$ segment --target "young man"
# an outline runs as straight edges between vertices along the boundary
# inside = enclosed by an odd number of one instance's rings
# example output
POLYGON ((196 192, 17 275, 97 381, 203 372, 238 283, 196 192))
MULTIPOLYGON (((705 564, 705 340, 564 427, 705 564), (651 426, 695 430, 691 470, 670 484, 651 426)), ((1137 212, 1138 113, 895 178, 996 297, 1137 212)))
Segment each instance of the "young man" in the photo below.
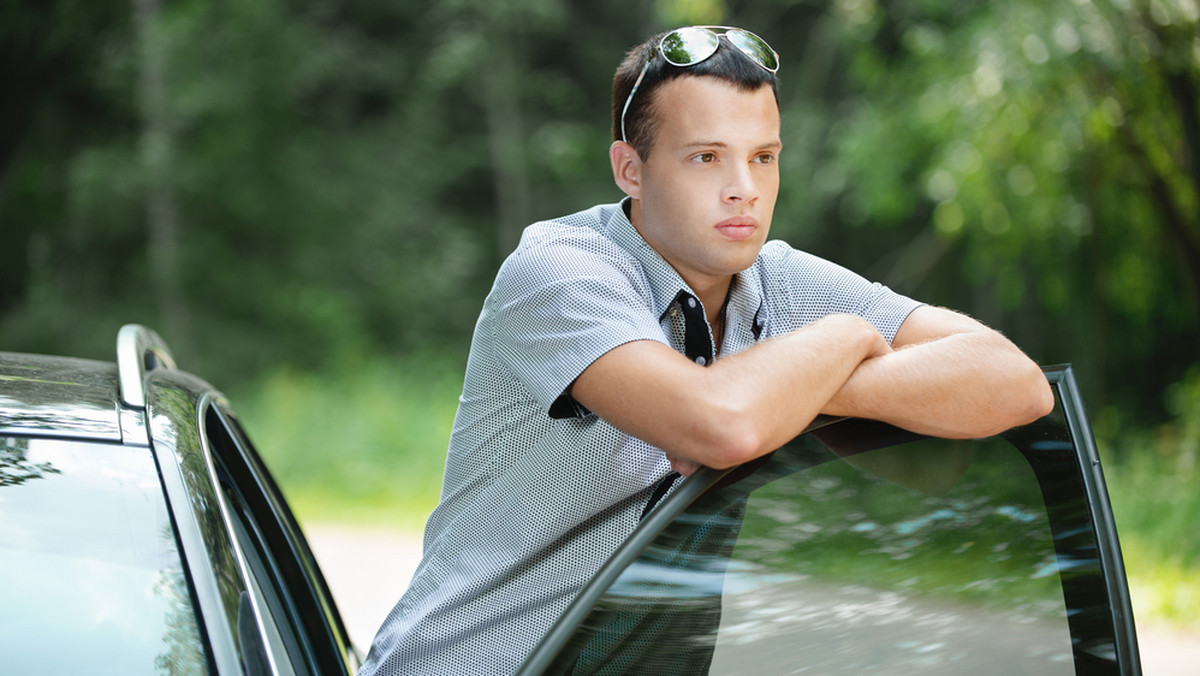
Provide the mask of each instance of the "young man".
POLYGON ((424 558, 409 589, 380 628, 363 674, 504 673, 513 671, 608 555, 628 536, 652 501, 700 466, 725 468, 768 453, 798 435, 818 413, 874 418, 930 435, 971 438, 990 435, 1045 415, 1054 403, 1041 370, 1004 337, 963 315, 918 303, 835 265, 767 238, 779 185, 780 119, 776 90, 777 55, 758 36, 736 29, 691 27, 659 35, 631 51, 614 78, 612 170, 626 200, 531 226, 500 270, 478 321, 448 455, 442 497, 426 528, 424 558))

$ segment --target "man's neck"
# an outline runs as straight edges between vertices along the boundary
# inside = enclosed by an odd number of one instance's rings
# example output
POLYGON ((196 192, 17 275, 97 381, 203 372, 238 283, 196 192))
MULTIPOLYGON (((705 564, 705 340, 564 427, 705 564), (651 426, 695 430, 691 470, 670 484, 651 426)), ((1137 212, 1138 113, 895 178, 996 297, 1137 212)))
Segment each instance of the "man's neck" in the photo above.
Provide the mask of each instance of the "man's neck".
POLYGON ((691 280, 684 280, 696 293, 705 309, 707 318, 711 325, 723 320, 723 313, 732 283, 732 275, 721 280, 716 280, 707 284, 698 284, 691 280))
MULTIPOLYGON (((668 261, 687 285, 695 292, 705 309, 710 323, 721 320, 722 311, 732 283, 733 275, 717 278, 690 278, 668 261)), ((631 199, 626 214, 634 228, 653 249, 654 245, 647 239, 640 224, 642 216, 639 199, 631 199)))

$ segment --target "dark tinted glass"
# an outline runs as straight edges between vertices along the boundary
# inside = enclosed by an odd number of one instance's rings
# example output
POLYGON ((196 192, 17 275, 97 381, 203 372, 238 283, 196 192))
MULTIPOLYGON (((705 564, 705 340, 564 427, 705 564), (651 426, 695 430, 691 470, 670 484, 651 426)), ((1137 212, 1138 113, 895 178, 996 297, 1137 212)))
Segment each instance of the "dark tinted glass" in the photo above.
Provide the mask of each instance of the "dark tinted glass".
POLYGON ((788 673, 799 665, 824 673, 864 673, 883 670, 903 673, 1074 674, 1071 642, 1051 531, 1035 476, 1019 452, 997 440, 973 444, 926 440, 815 466, 767 485, 751 495, 723 588, 724 596, 712 673, 788 673), (967 470, 956 482, 957 469, 967 470))
POLYGON ((187 674, 208 673, 208 664, 155 464, 148 448, 82 442, 0 437, 0 673, 25 674, 187 674))

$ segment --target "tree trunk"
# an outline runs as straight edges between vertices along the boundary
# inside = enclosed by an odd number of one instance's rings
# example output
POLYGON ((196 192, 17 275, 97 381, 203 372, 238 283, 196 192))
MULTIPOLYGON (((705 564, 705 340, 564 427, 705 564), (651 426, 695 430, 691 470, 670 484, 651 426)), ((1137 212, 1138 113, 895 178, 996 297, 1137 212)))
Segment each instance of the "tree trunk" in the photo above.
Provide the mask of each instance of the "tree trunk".
POLYGON ((190 336, 190 325, 187 307, 182 291, 180 234, 181 228, 174 187, 173 164, 173 126, 167 100, 167 79, 166 46, 160 23, 161 0, 131 0, 138 47, 138 100, 142 127, 139 144, 147 223, 147 248, 149 280, 162 326, 160 330, 177 350, 187 352, 190 336))
POLYGON ((513 57, 514 49, 512 43, 516 36, 499 21, 488 21, 492 26, 485 32, 487 48, 486 61, 482 66, 483 93, 497 216, 495 246, 498 260, 503 260, 513 249, 530 216, 530 187, 525 155, 523 126, 518 87, 520 83, 513 57))

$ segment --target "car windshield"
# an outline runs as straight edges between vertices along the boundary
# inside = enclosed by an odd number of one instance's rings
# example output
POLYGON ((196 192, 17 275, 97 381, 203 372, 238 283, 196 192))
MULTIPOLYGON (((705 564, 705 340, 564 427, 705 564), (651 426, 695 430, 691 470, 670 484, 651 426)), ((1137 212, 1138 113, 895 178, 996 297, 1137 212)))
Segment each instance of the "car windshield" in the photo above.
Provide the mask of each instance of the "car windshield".
POLYGON ((0 437, 0 570, 6 571, 0 582, 0 650, 11 673, 167 674, 208 673, 208 666, 181 561, 155 463, 148 448, 89 442, 0 437))

